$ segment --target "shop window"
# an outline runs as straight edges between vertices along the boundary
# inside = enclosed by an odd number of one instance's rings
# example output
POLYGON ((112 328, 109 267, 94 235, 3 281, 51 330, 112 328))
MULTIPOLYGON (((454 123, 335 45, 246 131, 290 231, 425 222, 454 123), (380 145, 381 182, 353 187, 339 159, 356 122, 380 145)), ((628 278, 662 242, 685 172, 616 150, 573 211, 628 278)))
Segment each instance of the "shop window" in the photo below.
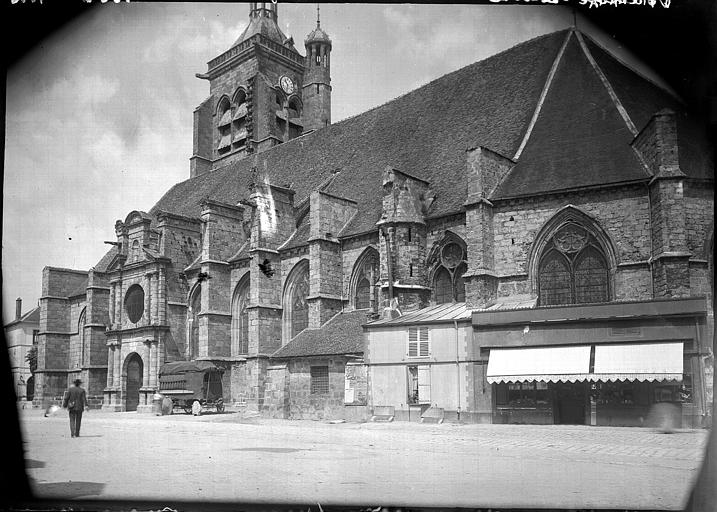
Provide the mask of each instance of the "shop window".
POLYGON ((430 354, 430 350, 429 331, 427 327, 410 327, 408 335, 408 346, 407 353, 408 357, 428 357, 430 354))
POLYGON ((329 375, 328 366, 312 366, 310 369, 311 380, 310 387, 310 392, 312 395, 323 394, 327 394, 329 391, 329 375))
POLYGON ((544 382, 520 382, 518 383, 504 383, 496 385, 496 404, 500 406, 517 407, 542 407, 550 404, 550 399, 548 383, 544 382))
POLYGON ((541 258, 538 271, 539 300, 541 305, 556 305, 580 303, 596 303, 609 301, 609 273, 606 259, 593 236, 577 224, 570 223, 563 227, 551 238, 541 258))
POLYGON ((144 292, 141 286, 135 284, 130 287, 125 297, 125 307, 129 320, 133 323, 137 323, 142 318, 144 310, 144 292))
POLYGON ((407 398, 408 404, 415 404, 430 403, 431 399, 430 391, 431 385, 430 370, 430 366, 426 365, 421 365, 419 366, 408 366, 408 396, 407 398))

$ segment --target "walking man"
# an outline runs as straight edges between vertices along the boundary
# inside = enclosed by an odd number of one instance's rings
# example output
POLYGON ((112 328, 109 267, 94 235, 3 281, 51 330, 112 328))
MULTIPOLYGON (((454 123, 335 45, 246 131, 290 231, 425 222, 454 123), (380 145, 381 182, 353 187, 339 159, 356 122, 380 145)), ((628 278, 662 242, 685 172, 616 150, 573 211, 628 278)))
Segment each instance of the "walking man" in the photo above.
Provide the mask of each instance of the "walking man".
POLYGON ((66 393, 63 402, 63 408, 68 408, 70 423, 71 437, 79 437, 82 415, 83 411, 87 405, 86 394, 85 390, 80 386, 82 382, 79 378, 74 381, 74 386, 70 387, 66 393))

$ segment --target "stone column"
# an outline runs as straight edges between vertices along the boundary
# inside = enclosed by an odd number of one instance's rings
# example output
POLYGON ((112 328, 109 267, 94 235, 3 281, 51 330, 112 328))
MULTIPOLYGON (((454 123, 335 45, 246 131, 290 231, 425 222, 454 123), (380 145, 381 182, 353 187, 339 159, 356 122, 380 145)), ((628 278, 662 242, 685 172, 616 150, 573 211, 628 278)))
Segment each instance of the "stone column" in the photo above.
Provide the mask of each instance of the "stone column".
POLYGON ((150 361, 149 386, 157 389, 159 388, 157 380, 158 372, 158 366, 159 362, 158 357, 158 341, 152 340, 149 345, 150 353, 150 361))
POLYGON ((158 301, 159 297, 158 290, 158 273, 151 274, 151 286, 152 290, 151 294, 152 298, 151 308, 152 312, 152 324, 155 325, 159 323, 158 316, 158 301))
POLYGON ((165 269, 160 267, 158 281, 158 320, 161 325, 167 325, 166 316, 166 286, 165 269))
POLYGON ((114 355, 115 345, 109 345, 108 348, 107 372, 106 387, 110 389, 113 385, 114 363, 114 355))
POLYGON ((122 320, 122 289, 123 289, 121 280, 115 284, 116 291, 115 296, 115 315, 114 322, 116 326, 121 326, 122 320))
POLYGON ((113 325, 115 321, 115 316, 116 294, 116 283, 110 283, 110 312, 109 310, 110 317, 110 325, 113 325))
POLYGON ((119 343, 115 345, 114 368, 113 383, 113 387, 120 389, 121 387, 121 367, 122 363, 121 346, 119 343))
POLYGON ((152 341, 147 339, 144 343, 143 356, 143 374, 142 387, 149 387, 150 379, 150 371, 152 363, 151 351, 151 347, 152 341))
POLYGON ((146 326, 151 324, 150 312, 151 310, 151 283, 149 275, 145 274, 142 280, 142 286, 144 290, 144 298, 145 296, 144 305, 143 322, 146 326))

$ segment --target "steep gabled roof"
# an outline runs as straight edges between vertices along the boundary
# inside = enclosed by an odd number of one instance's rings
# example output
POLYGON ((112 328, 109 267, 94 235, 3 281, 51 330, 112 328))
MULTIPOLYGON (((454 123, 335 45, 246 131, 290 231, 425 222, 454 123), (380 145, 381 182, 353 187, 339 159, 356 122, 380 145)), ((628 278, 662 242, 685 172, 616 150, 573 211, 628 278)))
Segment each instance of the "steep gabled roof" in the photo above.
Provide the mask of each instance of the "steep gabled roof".
POLYGON ((363 343, 363 332, 361 327, 367 320, 367 310, 358 310, 338 314, 318 329, 306 329, 300 333, 287 344, 275 352, 271 357, 278 358, 350 354, 362 354, 364 350, 363 343))
POLYGON ((5 328, 21 323, 32 323, 39 324, 40 316, 40 307, 35 307, 35 308, 26 313, 22 315, 18 318, 4 325, 5 328))
MULTIPOLYGON (((296 191, 295 204, 300 203, 339 170, 324 191, 358 202, 359 211, 341 235, 345 236, 373 230, 381 212, 383 170, 388 166, 407 172, 430 183, 436 197, 429 214, 436 215, 460 211, 465 200, 465 151, 479 143, 503 154, 514 154, 522 138, 553 61, 566 35, 565 31, 540 37, 444 76, 379 107, 275 147, 256 156, 259 170, 265 169, 272 184, 291 187, 296 191)), ((192 217, 199 217, 199 201, 206 197, 232 204, 247 196, 254 158, 247 158, 175 185, 153 208, 192 217)))
POLYGON ((682 170, 690 177, 701 178, 712 177, 712 168, 706 139, 693 120, 687 117, 682 106, 676 98, 621 63, 583 34, 571 32, 552 79, 546 83, 547 93, 539 106, 536 121, 518 158, 517 163, 490 197, 496 199, 649 179, 650 175, 631 146, 632 140, 658 111, 669 108, 677 112, 679 157, 682 170))

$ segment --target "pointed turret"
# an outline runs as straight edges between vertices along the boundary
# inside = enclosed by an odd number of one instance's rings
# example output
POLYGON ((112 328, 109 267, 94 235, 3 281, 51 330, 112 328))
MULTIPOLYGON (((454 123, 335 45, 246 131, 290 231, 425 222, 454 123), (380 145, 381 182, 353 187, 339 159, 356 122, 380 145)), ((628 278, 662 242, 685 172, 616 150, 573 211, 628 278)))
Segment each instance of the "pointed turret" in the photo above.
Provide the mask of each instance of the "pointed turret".
POLYGON ((314 130, 331 124, 330 54, 332 49, 332 43, 328 35, 320 26, 320 14, 319 7, 317 4, 317 21, 316 28, 305 38, 306 58, 306 69, 303 82, 304 120, 304 130, 314 130))

